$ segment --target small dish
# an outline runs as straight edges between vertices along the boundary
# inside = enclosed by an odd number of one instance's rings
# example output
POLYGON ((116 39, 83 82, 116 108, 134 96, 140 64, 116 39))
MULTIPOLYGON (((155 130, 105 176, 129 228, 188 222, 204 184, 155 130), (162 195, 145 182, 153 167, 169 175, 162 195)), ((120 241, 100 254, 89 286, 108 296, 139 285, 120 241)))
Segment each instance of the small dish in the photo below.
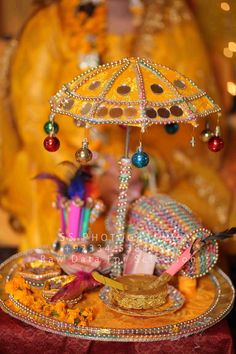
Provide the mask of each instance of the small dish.
POLYGON ((111 296, 110 297, 111 288, 106 286, 101 289, 99 297, 102 301, 107 307, 116 312, 126 315, 138 317, 157 317, 165 315, 168 313, 178 311, 184 305, 185 299, 181 292, 172 286, 168 284, 168 295, 167 302, 163 305, 156 308, 145 310, 144 309, 140 310, 126 309, 119 307, 117 304, 113 302, 111 296))
MULTIPOLYGON (((50 301, 53 296, 65 285, 69 283, 75 279, 75 276, 73 275, 64 275, 60 276, 57 276, 47 280, 44 284, 44 286, 42 290, 42 294, 45 299, 45 300, 50 301)), ((64 302, 68 304, 74 304, 81 300, 82 296, 82 293, 81 295, 74 299, 70 300, 59 300, 63 302, 64 302)))

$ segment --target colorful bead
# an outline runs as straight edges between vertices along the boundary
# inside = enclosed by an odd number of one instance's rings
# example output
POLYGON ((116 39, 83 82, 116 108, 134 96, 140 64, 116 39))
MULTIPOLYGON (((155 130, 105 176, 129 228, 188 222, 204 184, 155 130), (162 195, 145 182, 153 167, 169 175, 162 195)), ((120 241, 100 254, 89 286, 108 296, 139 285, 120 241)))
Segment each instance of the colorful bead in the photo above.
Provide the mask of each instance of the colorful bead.
POLYGON ((200 139, 204 142, 208 142, 211 137, 212 137, 214 133, 213 134, 212 130, 208 129, 204 129, 201 133, 200 135, 200 139))
POLYGON ((148 154, 143 151, 139 148, 137 152, 132 156, 132 163, 135 167, 140 168, 142 168, 148 165, 149 161, 149 157, 148 154))
POLYGON ((75 157, 78 162, 82 164, 85 164, 91 160, 93 155, 92 156, 92 152, 87 148, 81 147, 83 148, 81 148, 75 153, 75 157))
POLYGON ((59 125, 55 122, 49 121, 45 123, 44 127, 44 131, 48 134, 56 134, 59 130, 59 125))
POLYGON ((91 160, 92 160, 93 155, 91 151, 90 151, 88 147, 88 143, 87 139, 84 139, 83 143, 82 141, 82 147, 75 153, 75 157, 77 161, 81 164, 85 164, 91 160))
MULTIPOLYGON (((131 245, 135 250, 139 249, 150 254, 153 254, 156 258, 156 266, 159 271, 165 271, 194 240, 199 239, 203 240, 212 233, 211 231, 204 228, 200 222, 188 208, 165 195, 159 194, 155 196, 143 196, 137 199, 129 208, 129 212, 126 224, 126 249, 131 245)), ((213 267, 217 260, 218 254, 218 250, 217 243, 213 240, 209 240, 201 250, 191 261, 187 263, 181 271, 181 275, 186 275, 192 277, 198 277, 205 274, 213 267)), ((107 228, 110 233, 114 233, 117 229, 116 219, 116 206, 109 215, 107 222, 107 228)))
POLYGON ((208 144, 209 151, 210 150, 214 152, 217 152, 223 149, 224 147, 224 140, 219 136, 213 136, 209 139, 208 144))
POLYGON ((45 138, 44 143, 44 147, 47 151, 51 152, 54 152, 58 150, 60 146, 60 142, 58 138, 54 136, 49 136, 45 138))
POLYGON ((165 131, 169 134, 175 134, 179 129, 179 124, 177 123, 172 123, 165 125, 165 131))

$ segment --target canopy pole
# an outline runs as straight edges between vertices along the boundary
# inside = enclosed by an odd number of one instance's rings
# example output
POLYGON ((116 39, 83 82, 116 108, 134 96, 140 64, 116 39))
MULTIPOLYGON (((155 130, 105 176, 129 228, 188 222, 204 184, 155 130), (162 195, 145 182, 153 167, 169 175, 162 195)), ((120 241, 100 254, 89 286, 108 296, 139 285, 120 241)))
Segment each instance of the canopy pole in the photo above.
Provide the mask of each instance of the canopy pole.
POLYGON ((131 127, 126 127, 125 142, 124 157, 120 159, 119 164, 119 193, 118 198, 116 218, 115 229, 115 233, 113 241, 114 248, 113 249, 113 255, 111 261, 112 264, 111 275, 114 279, 115 278, 122 275, 124 266, 123 262, 123 258, 125 239, 126 221, 126 217, 128 206, 128 190, 129 182, 131 178, 131 173, 132 169, 131 165, 131 161, 129 157, 130 135, 131 127))

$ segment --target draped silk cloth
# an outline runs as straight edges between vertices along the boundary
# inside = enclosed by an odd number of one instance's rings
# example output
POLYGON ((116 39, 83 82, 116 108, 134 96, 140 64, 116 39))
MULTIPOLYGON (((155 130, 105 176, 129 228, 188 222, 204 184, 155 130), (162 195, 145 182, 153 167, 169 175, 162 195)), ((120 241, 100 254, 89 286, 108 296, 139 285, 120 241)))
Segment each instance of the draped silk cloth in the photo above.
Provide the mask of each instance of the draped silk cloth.
POLYGON ((42 354, 57 354, 61 353, 70 354, 74 353, 87 354, 144 354, 160 354, 169 353, 182 354, 186 353, 223 354, 234 354, 233 343, 229 328, 226 320, 221 321, 220 323, 207 330, 202 333, 183 338, 177 341, 172 341, 129 343, 94 341, 66 337, 42 331, 25 324, 11 317, 0 311, 0 354, 4 354, 8 353, 15 354, 27 353, 42 354))
MULTIPOLYGON (((222 321, 213 327, 198 334, 183 338, 176 341, 146 342, 148 343, 122 343, 93 341, 71 338, 45 332, 32 327, 12 318, 4 313, 0 309, 0 354, 41 353, 47 354, 56 353, 72 353, 89 354, 93 353, 104 354, 142 354, 168 353, 185 354, 195 353, 204 354, 210 353, 215 354, 229 354, 234 353, 231 335, 226 320, 222 321)), ((184 293, 186 300, 184 306, 179 310, 174 313, 169 313, 163 316, 154 318, 148 318, 127 316, 109 309, 98 297, 98 293, 99 289, 86 294, 80 303, 81 308, 90 307, 94 307, 95 318, 89 325, 94 327, 123 328, 150 328, 174 324, 192 319, 206 312, 214 301, 215 295, 215 289, 213 284, 209 277, 205 276, 198 280, 198 287, 194 289, 190 289, 184 293)), ((222 291, 227 294, 223 288, 222 291)))

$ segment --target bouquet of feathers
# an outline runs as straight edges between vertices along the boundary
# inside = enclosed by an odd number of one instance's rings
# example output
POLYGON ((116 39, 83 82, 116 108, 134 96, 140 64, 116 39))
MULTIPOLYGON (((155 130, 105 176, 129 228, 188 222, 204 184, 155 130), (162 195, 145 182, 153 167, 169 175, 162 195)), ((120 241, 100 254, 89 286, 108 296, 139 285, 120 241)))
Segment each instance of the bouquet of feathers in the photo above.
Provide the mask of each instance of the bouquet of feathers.
POLYGON ((60 234, 71 239, 85 238, 87 236, 89 228, 89 224, 94 222, 97 218, 104 210, 104 206, 102 202, 96 198, 97 193, 92 184, 92 176, 89 167, 83 167, 77 168, 73 163, 65 161, 62 164, 70 168, 69 181, 67 182, 63 180, 54 174, 44 173, 39 174, 35 178, 40 180, 45 179, 51 180, 57 185, 57 197, 55 205, 60 211, 60 234))
POLYGON ((98 194, 93 185, 91 172, 89 167, 83 167, 78 168, 72 163, 66 162, 61 163, 69 169, 69 177, 67 182, 63 180, 54 174, 44 173, 39 174, 35 178, 39 180, 51 180, 57 185, 57 195, 55 207, 59 209, 60 215, 60 230, 59 235, 64 237, 58 238, 54 243, 52 249, 52 253, 66 274, 76 274, 76 278, 70 283, 64 286, 52 297, 51 301, 73 299, 79 296, 84 292, 100 284, 94 280, 90 273, 95 269, 101 271, 110 267, 107 257, 107 253, 102 249, 96 250, 91 243, 88 247, 89 238, 88 235, 89 227, 99 216, 104 210, 104 205, 101 200, 97 199, 98 194))

